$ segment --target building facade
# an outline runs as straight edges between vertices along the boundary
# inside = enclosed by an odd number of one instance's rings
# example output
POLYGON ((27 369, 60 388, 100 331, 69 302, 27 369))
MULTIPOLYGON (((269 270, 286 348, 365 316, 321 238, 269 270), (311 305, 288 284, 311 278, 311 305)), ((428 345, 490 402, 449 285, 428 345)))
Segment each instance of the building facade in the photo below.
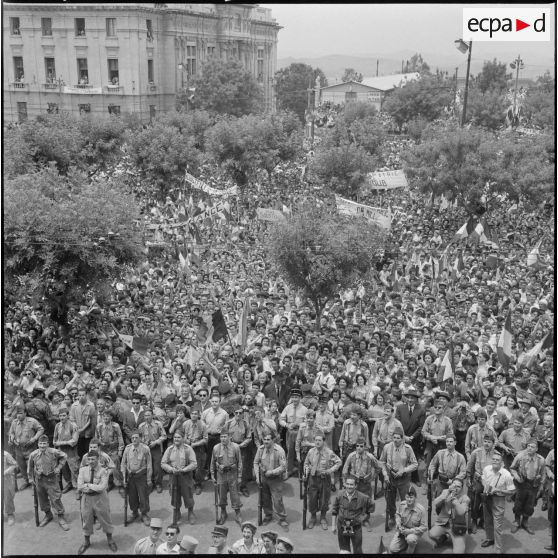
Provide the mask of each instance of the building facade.
POLYGON ((271 9, 248 4, 81 4, 69 5, 61 3, 14 4, 3 3, 3 114, 5 123, 22 121, 48 112, 66 111, 74 114, 87 113, 101 117, 127 112, 139 115, 144 122, 160 112, 175 108, 177 92, 187 89, 193 78, 201 73, 204 62, 214 56, 224 60, 239 59, 260 84, 263 90, 266 111, 275 111, 275 91, 274 80, 277 58, 277 37, 280 27, 271 16, 271 9))

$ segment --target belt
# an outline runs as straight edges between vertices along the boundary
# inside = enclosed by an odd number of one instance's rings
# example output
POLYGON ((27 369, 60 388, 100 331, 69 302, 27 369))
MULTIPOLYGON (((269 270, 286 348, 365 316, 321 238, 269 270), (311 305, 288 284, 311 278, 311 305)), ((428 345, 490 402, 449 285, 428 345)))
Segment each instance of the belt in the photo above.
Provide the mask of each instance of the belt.
POLYGON ((330 478, 330 474, 329 473, 321 472, 317 472, 314 474, 309 476, 322 479, 328 478, 328 479, 330 478))
POLYGON ((141 474, 148 471, 147 470, 146 468, 145 468, 143 468, 139 470, 134 472, 130 471, 128 471, 129 475, 134 476, 140 475, 141 474))

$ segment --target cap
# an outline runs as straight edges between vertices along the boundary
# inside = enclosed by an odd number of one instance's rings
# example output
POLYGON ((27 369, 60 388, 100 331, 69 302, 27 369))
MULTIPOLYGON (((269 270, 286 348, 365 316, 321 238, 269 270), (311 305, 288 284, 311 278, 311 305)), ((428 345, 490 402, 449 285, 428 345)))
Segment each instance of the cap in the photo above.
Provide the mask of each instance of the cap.
POLYGON ((418 398, 421 396, 420 395, 416 389, 417 388, 411 387, 403 391, 403 395, 407 397, 409 397, 409 396, 418 398))
POLYGON ((281 542, 286 546, 292 551, 294 548, 294 546, 290 539, 284 536, 278 536, 276 541, 277 543, 281 542))
POLYGON ((327 396, 323 396, 323 395, 319 397, 319 402, 322 403, 327 403, 329 401, 329 397, 327 396))
POLYGON ((107 392, 103 397, 103 399, 108 400, 114 403, 115 401, 116 403, 116 395, 112 392, 107 392))
POLYGON ((162 519, 154 517, 150 519, 150 527, 162 529, 162 519))
POLYGON ((196 549, 199 543, 199 541, 193 537, 185 534, 180 543, 180 547, 185 550, 193 553, 196 549))
POLYGON ((535 444, 533 445, 538 446, 538 441, 537 439, 533 437, 528 440, 527 445, 535 444))
POLYGON ((219 526, 215 526, 212 531, 211 534, 218 535, 218 536, 227 537, 228 535, 228 528, 226 527, 219 526))
POLYGON ((293 388, 290 393, 291 397, 293 396, 297 396, 302 397, 302 393, 301 393, 300 389, 296 388, 293 388))
POLYGON ((246 527, 250 528, 254 534, 257 530, 257 527, 253 522, 249 521, 244 521, 241 525, 241 530, 245 528, 246 527))
POLYGON ((41 435, 38 440, 39 444, 41 442, 48 442, 49 440, 48 436, 44 435, 41 435))
POLYGON ((439 391, 437 395, 437 399, 445 399, 449 402, 451 401, 451 397, 450 396, 447 392, 443 391, 439 391))

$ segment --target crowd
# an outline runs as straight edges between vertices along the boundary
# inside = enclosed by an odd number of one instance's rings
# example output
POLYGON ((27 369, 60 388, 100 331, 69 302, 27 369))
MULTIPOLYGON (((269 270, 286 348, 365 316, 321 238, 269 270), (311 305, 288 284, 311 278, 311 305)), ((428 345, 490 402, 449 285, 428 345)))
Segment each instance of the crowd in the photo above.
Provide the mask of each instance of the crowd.
MULTIPOLYGON (((81 503, 85 552, 97 521, 114 552, 113 523, 106 511, 107 491, 115 487, 128 501, 132 520, 142 520, 153 534, 135 545, 138 553, 193 551, 196 545, 188 535, 179 541, 182 505, 189 524, 196 524, 195 500, 211 483, 215 486, 217 514, 212 553, 290 553, 297 544, 271 530, 254 539, 255 525, 242 519, 242 505, 256 506, 256 488, 261 490, 262 525, 267 526, 274 520, 287 532, 289 512, 282 503, 282 487, 288 476, 300 476, 302 497, 310 515, 307 527, 328 529, 327 513, 331 511, 341 551, 362 549, 362 527, 370 524, 374 498, 384 492, 387 507, 386 530, 394 532, 390 552, 412 551, 426 531, 436 545, 452 544, 455 552, 465 551, 468 534, 485 529, 483 544, 502 553, 502 519, 513 497, 514 528, 534 532, 528 518, 546 511, 554 524, 554 349, 528 352, 554 328, 554 269, 544 255, 553 255, 554 214, 547 207, 532 211, 499 198, 482 215, 494 245, 453 237, 467 216, 462 208, 446 207, 412 189, 363 194, 360 203, 391 208, 394 216, 381 260, 369 279, 329 301, 317 332, 313 306, 288 286, 267 255, 268 223, 257 219, 256 208, 275 208, 288 215, 308 201, 334 208, 334 196, 303 181, 304 162, 283 164, 229 200, 229 213, 189 226, 179 218, 184 207, 189 215, 217 202, 198 190, 177 187, 164 202, 149 196, 138 178, 137 191, 146 223, 153 234, 140 267, 123 270, 106 305, 91 304, 70 310, 68 330, 54 325, 43 307, 22 300, 5 306, 4 437, 4 509, 11 527, 18 519, 12 503, 17 477, 21 491, 34 484, 46 526, 56 513, 62 529, 68 529, 60 496, 74 490, 81 503), (168 488, 175 519, 160 542, 162 520, 150 517, 149 493, 168 488), (509 365, 498 359, 498 341, 509 314, 513 338, 509 365), (229 500, 244 538, 227 546, 227 507, 229 500), (434 523, 427 526, 428 511, 416 500, 428 493, 433 498, 434 523), (527 266, 527 253, 540 241, 540 257, 536 266, 527 266), (226 335, 216 336, 216 316, 226 324, 226 335), (446 376, 449 348, 453 357, 450 377, 446 376)), ((214 169, 206 167, 199 178, 217 189, 231 185, 214 169)), ((384 168, 397 169, 404 140, 392 140, 384 168)))

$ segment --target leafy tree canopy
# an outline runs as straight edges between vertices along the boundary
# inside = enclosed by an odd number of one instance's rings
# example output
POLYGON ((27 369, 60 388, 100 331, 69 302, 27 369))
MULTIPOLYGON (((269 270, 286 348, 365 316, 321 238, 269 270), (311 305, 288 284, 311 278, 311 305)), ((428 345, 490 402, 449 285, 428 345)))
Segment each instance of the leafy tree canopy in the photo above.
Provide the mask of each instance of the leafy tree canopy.
POLYGON ((263 107, 263 93, 262 88, 249 71, 245 69, 239 61, 235 60, 224 61, 216 58, 210 58, 202 67, 202 73, 192 82, 195 89, 194 107, 216 113, 238 116, 260 112, 263 107))
POLYGON ((495 90, 498 92, 502 92, 506 91, 508 87, 508 83, 511 78, 511 74, 507 72, 507 67, 505 63, 497 61, 497 59, 493 59, 492 61, 485 61, 482 69, 475 81, 482 94, 489 90, 495 90))
POLYGON ((320 320, 325 304, 338 294, 340 290, 355 286, 358 280, 363 278, 379 258, 379 252, 385 240, 382 231, 368 223, 365 219, 327 213, 323 208, 307 207, 284 224, 278 225, 270 236, 269 253, 282 274, 293 288, 298 289, 310 300, 316 313, 316 326, 319 332, 320 320))
POLYGON ((467 112, 467 120, 473 121, 475 125, 492 130, 496 130, 503 127, 506 116, 506 111, 509 105, 509 102, 502 91, 495 88, 487 89, 484 93, 479 89, 471 89, 469 93, 467 112))
POLYGON ((353 68, 345 68, 344 72, 341 78, 341 82, 343 83, 351 81, 360 82, 358 83, 362 82, 363 78, 363 74, 358 72, 353 68))
POLYGON ((61 177, 53 165, 36 173, 20 176, 4 182, 4 256, 7 293, 20 299, 44 300, 52 312, 52 319, 65 324, 69 304, 83 302, 86 292, 103 293, 108 281, 119 273, 122 265, 135 263, 140 253, 141 240, 135 222, 139 215, 133 195, 125 192, 117 183, 102 181, 89 182, 83 173, 73 170, 61 177))
POLYGON ((414 72, 418 72, 422 75, 426 75, 430 74, 430 67, 423 58, 420 53, 415 53, 411 58, 411 59, 406 61, 405 66, 405 72, 408 73, 414 72))
POLYGON ((552 130, 555 125, 555 93, 556 83, 554 78, 548 73, 538 79, 535 85, 529 88, 522 104, 522 118, 525 123, 536 128, 552 130))
POLYGON ((304 119, 305 111, 308 105, 308 96, 307 89, 315 86, 316 78, 319 78, 319 82, 321 87, 327 86, 327 80, 323 72, 318 68, 315 69, 306 64, 300 63, 294 63, 289 66, 278 71, 275 75, 278 107, 285 110, 289 110, 293 112, 302 120, 304 119))

